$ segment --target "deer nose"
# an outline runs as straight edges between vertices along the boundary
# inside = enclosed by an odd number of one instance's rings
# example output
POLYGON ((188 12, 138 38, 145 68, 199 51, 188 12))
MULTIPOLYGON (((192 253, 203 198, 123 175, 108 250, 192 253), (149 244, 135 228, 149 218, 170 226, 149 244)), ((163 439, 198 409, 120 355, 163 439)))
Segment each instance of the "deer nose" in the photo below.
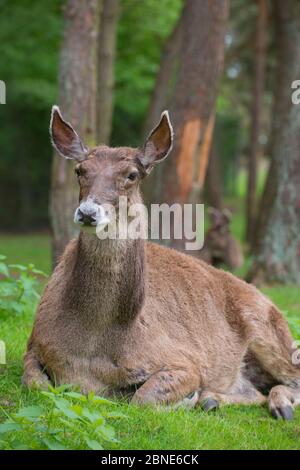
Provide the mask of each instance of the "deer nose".
POLYGON ((78 222, 83 224, 86 225, 96 225, 97 223, 97 211, 83 211, 79 208, 78 207, 77 214, 77 218, 78 222))

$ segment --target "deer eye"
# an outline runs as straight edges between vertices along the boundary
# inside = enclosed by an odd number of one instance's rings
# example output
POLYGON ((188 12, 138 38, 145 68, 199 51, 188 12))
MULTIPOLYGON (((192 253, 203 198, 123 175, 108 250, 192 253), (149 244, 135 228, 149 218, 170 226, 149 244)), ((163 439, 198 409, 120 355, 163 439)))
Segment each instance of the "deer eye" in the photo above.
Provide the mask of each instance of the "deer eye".
POLYGON ((139 174, 136 170, 135 172, 131 172, 127 177, 127 179, 131 181, 135 181, 137 178, 139 174))
POLYGON ((75 171, 76 176, 78 177, 82 175, 82 169, 80 167, 76 167, 74 171, 75 171))

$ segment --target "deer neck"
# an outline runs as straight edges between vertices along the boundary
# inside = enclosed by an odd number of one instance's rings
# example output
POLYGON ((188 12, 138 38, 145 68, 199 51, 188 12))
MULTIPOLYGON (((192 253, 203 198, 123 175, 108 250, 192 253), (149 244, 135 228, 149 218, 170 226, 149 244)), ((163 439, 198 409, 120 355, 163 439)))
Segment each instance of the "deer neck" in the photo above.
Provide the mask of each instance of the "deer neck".
POLYGON ((141 309, 144 301, 145 289, 145 248, 144 241, 140 239, 132 240, 100 240, 94 235, 81 233, 78 240, 77 255, 71 279, 74 302, 72 310, 81 311, 83 316, 90 322, 100 321, 103 325, 115 322, 123 323, 130 322, 137 316, 141 309))

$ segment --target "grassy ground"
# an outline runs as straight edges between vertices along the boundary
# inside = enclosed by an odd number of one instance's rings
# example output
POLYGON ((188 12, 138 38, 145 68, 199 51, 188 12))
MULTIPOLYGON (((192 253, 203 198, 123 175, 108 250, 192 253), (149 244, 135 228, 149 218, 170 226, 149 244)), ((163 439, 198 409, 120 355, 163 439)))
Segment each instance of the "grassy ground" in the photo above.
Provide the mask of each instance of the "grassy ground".
POLYGON ((50 273, 51 268, 50 249, 50 239, 48 234, 42 233, 36 234, 20 235, 10 234, 0 235, 0 254, 7 256, 8 262, 11 263, 17 263, 21 264, 34 263, 38 268, 46 273, 50 273))
MULTIPOLYGON (((277 422, 270 417, 266 408, 235 406, 223 408, 212 414, 207 415, 199 409, 191 411, 180 410, 160 411, 150 408, 139 408, 119 402, 115 407, 127 416, 127 419, 121 419, 116 423, 117 434, 120 442, 112 448, 127 449, 300 449, 300 409, 297 410, 295 420, 291 422, 277 422)), ((9 414, 22 406, 40 403, 44 400, 38 392, 31 392, 21 388, 20 381, 22 370, 22 357, 31 328, 34 313, 30 312, 23 316, 5 316, 0 319, 0 339, 5 341, 7 349, 7 366, 0 366, 0 422, 9 414)), ((0 252, 8 256, 8 261, 12 263, 25 263, 31 262, 46 272, 50 272, 50 255, 49 238, 45 235, 32 235, 30 236, 0 236, 0 252)), ((299 288, 294 286, 282 286, 263 289, 291 319, 299 315, 300 305, 299 288)), ((70 441, 70 448, 76 448, 78 443, 70 441)))

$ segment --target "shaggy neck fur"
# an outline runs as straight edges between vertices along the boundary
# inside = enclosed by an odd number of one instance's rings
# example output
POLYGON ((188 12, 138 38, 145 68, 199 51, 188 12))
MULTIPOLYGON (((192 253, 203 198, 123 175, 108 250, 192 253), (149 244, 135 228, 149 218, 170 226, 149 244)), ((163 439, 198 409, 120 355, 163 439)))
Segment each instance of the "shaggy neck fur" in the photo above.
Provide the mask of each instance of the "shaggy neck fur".
POLYGON ((80 233, 77 248, 77 255, 66 292, 71 293, 65 298, 70 311, 81 316, 85 323, 101 325, 108 325, 116 321, 123 324, 132 321, 139 313, 143 305, 145 292, 145 250, 144 241, 140 239, 134 240, 100 240, 94 235, 80 233))

